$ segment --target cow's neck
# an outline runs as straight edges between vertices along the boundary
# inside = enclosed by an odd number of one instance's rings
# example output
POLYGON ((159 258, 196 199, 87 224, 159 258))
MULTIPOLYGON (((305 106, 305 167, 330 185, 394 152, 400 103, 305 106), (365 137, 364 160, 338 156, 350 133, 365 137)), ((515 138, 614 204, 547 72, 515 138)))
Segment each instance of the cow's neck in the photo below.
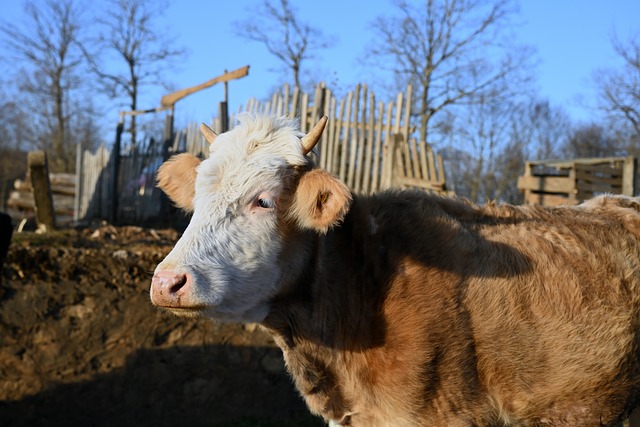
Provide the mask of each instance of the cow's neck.
MULTIPOLYGON (((388 262, 384 253, 385 249, 370 232, 371 226, 361 220, 367 214, 356 198, 353 207, 339 228, 330 231, 325 235, 307 234, 298 238, 295 245, 300 264, 290 269, 295 275, 284 288, 286 290, 273 301, 271 312, 265 323, 267 327, 284 338, 289 346, 293 347, 299 342, 307 341, 336 350, 358 351, 382 345, 384 327, 380 311, 387 292, 389 270, 384 264, 388 262)), ((287 253, 284 257, 290 263, 294 255, 287 253)))
POLYGON ((321 236, 306 236, 305 252, 307 261, 296 281, 281 295, 273 303, 271 311, 264 324, 272 333, 278 345, 282 348, 286 362, 299 390, 303 395, 311 409, 330 419, 340 420, 350 413, 352 405, 344 396, 337 384, 344 384, 346 380, 336 361, 343 357, 380 349, 385 345, 385 321, 382 314, 388 284, 381 272, 388 271, 380 262, 384 262, 383 249, 371 234, 371 224, 361 222, 362 208, 356 203, 339 228, 321 236))

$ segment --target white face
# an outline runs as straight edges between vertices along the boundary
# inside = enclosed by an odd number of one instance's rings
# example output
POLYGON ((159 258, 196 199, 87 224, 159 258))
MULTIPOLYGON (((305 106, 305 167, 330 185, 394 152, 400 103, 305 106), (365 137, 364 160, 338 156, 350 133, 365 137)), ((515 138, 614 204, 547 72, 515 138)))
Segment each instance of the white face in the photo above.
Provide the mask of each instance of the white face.
POLYGON ((155 288, 155 276, 151 296, 154 303, 181 315, 203 315, 225 321, 260 322, 267 316, 269 299, 276 294, 282 273, 279 259, 282 249, 282 236, 279 228, 278 203, 283 190, 283 174, 290 170, 291 165, 303 165, 306 161, 300 149, 299 133, 291 125, 277 128, 270 122, 249 120, 232 131, 218 136, 211 147, 211 155, 197 167, 193 216, 185 232, 169 255, 156 267, 156 276, 175 274, 186 276, 186 282, 176 294, 170 297, 155 288))

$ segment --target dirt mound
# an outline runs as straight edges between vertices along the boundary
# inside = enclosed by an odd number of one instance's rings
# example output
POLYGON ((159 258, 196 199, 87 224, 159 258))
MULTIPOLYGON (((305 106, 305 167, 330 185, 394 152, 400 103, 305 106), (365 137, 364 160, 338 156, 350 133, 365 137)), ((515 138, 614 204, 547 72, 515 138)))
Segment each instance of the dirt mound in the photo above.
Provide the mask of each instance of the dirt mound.
POLYGON ((0 425, 131 426, 274 426, 323 425, 318 419, 310 415, 285 372, 281 354, 267 334, 253 325, 223 325, 200 319, 181 319, 161 311, 151 305, 148 292, 152 271, 169 251, 179 236, 175 230, 153 230, 136 227, 114 227, 105 225, 98 228, 60 231, 45 235, 30 233, 15 234, 3 271, 0 289, 0 425))

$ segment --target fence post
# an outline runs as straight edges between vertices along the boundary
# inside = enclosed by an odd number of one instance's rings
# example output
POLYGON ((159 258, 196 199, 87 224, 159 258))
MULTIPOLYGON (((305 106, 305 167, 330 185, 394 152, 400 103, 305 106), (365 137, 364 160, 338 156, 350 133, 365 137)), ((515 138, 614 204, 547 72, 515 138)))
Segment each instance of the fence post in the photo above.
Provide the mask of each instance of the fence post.
POLYGON ((228 131, 229 129, 229 125, 228 106, 227 102, 224 102, 224 101, 219 103, 219 109, 218 116, 220 120, 220 133, 223 133, 228 131))
POLYGON ((635 196, 635 184, 636 162, 634 156, 627 156, 624 160, 622 171, 623 174, 622 179, 622 194, 628 196, 635 196))
POLYGON ((84 182, 83 179, 84 175, 83 154, 83 150, 81 144, 77 144, 76 149, 76 176, 75 180, 76 184, 76 191, 74 199, 74 221, 77 223, 80 219, 80 213, 82 200, 83 190, 83 186, 84 182))
POLYGON ((35 211, 38 230, 46 232, 55 229, 55 213, 53 207, 52 197, 49 178, 47 157, 45 151, 34 151, 28 153, 28 164, 35 204, 35 211))
MULTIPOLYGON (((174 136, 173 133, 173 116, 174 110, 172 107, 170 114, 165 117, 165 122, 162 147, 162 162, 167 161, 171 154, 176 154, 171 151, 172 144, 174 136)), ((171 209, 171 204, 168 198, 164 192, 160 191, 160 196, 159 201, 160 205, 158 210, 160 219, 167 220, 170 215, 171 209)))
POLYGON ((396 147, 398 146, 398 142, 402 139, 402 135, 397 133, 391 133, 386 136, 383 147, 382 162, 382 173, 380 186, 382 190, 391 188, 393 184, 394 178, 396 158, 396 147))
POLYGON ((121 144, 121 139, 124 128, 124 120, 121 120, 117 125, 116 132, 116 136, 111 158, 112 164, 112 173, 110 187, 111 195, 111 209, 109 213, 109 222, 113 224, 117 221, 119 205, 119 196, 118 185, 121 144))

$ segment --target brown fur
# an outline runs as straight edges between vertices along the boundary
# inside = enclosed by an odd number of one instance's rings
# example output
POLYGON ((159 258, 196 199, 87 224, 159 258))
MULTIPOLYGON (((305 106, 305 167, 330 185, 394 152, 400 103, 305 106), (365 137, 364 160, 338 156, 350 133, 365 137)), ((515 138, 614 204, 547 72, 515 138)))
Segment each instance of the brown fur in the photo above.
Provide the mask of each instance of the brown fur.
POLYGON ((286 239, 297 246, 282 256, 292 267, 289 283, 273 301, 273 309, 263 325, 273 333, 296 384, 312 411, 344 425, 505 426, 576 426, 613 425, 635 406, 640 387, 640 367, 638 362, 640 261, 640 243, 634 232, 640 225, 636 199, 597 200, 576 208, 556 208, 497 206, 476 207, 468 203, 415 192, 389 192, 370 197, 356 196, 343 222, 323 235, 308 232, 303 239, 295 228, 288 228, 286 239))
POLYGON ((197 157, 189 153, 183 153, 174 156, 160 166, 157 176, 158 185, 177 206, 189 212, 193 210, 193 201, 195 190, 196 167, 200 164, 201 160, 197 157))

